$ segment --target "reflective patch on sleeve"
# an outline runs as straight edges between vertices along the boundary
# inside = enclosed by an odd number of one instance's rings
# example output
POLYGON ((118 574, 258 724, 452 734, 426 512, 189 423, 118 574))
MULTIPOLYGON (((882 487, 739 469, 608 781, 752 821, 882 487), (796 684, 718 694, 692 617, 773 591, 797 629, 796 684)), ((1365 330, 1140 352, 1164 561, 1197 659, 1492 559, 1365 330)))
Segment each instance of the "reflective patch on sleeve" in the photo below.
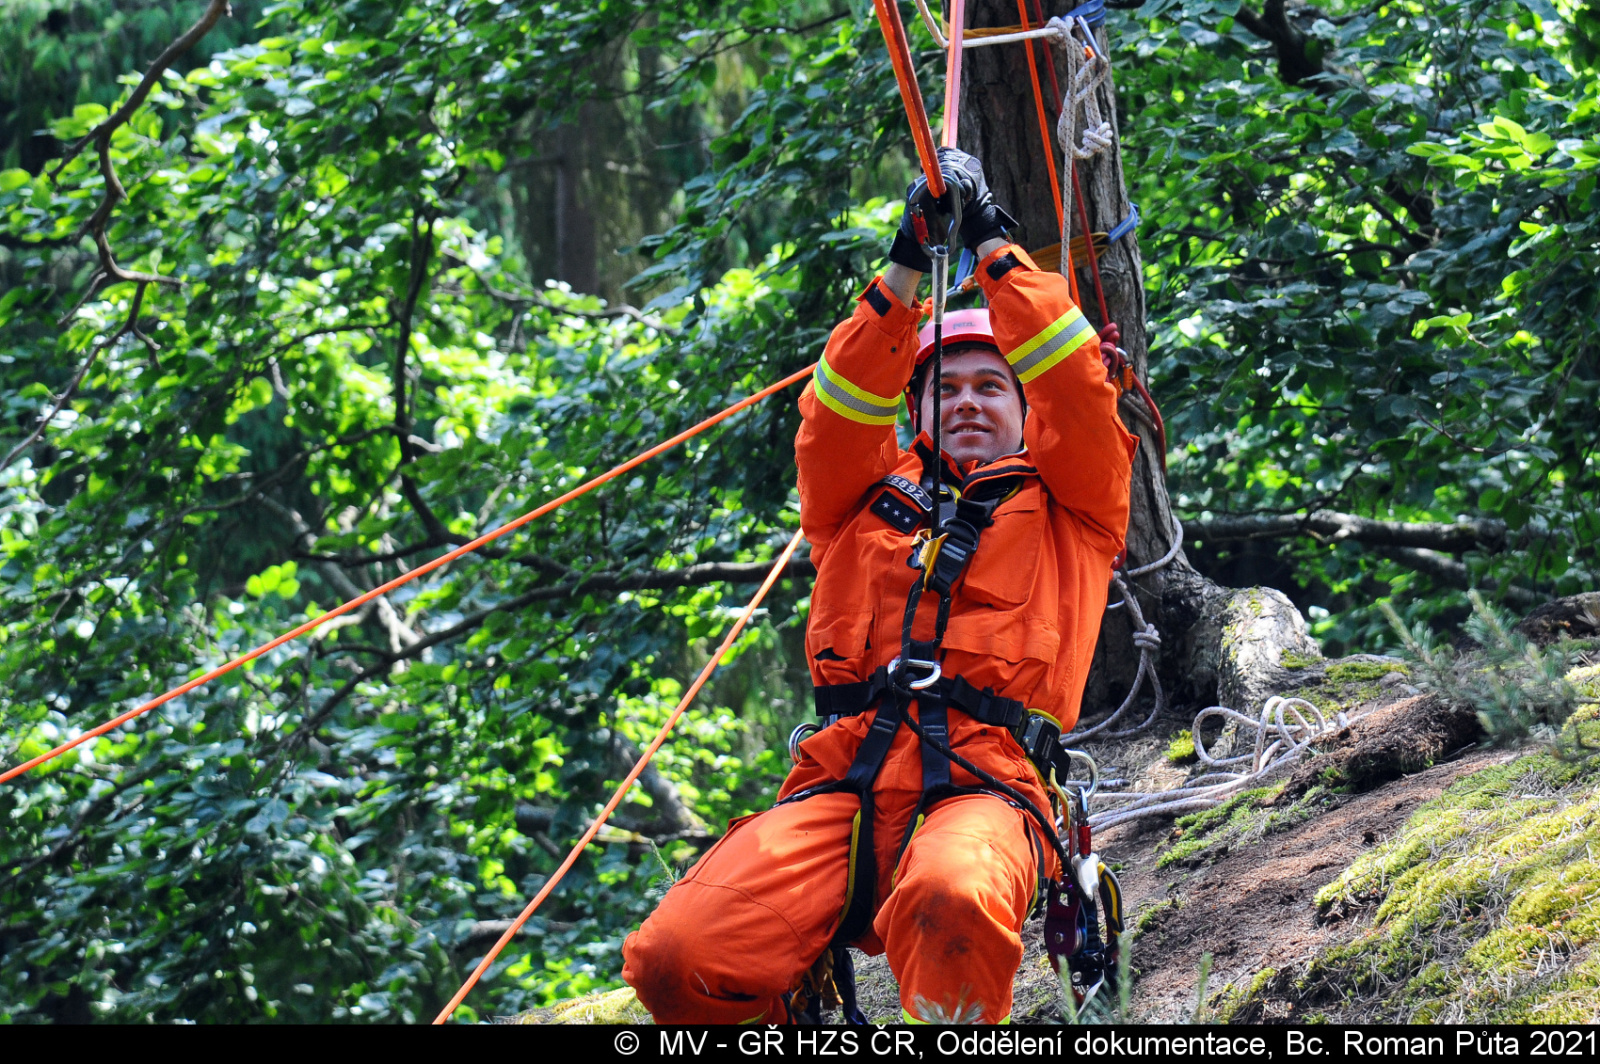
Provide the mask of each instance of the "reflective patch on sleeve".
POLYGON ((883 397, 867 391, 853 384, 830 367, 825 357, 819 360, 814 376, 815 393, 819 400, 830 409, 844 417, 862 424, 877 425, 894 425, 901 405, 900 397, 883 397))
POLYGON ((1095 336, 1095 331, 1079 309, 1074 306, 1034 337, 1006 356, 1021 383, 1026 384, 1050 369, 1095 336))

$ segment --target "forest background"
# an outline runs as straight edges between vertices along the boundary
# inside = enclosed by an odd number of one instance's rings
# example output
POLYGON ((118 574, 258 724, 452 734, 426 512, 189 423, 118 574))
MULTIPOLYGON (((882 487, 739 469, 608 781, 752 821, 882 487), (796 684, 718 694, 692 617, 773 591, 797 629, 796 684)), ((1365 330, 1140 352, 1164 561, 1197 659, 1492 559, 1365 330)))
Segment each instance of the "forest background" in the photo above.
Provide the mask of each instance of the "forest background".
MULTIPOLYGON (((93 149, 55 166, 207 3, 4 0, 0 76, 0 760, 9 766, 497 524, 811 360, 883 257, 912 163, 893 77, 866 0, 726 3, 242 0, 171 67, 107 152, 128 196, 104 218, 107 250, 122 267, 182 282, 99 283, 94 221, 106 187, 93 149)), ((1170 488, 1195 566, 1222 584, 1276 586, 1307 614, 1329 653, 1379 651, 1392 639, 1380 603, 1449 634, 1466 614, 1469 584, 1518 607, 1600 586, 1599 309, 1600 4, 1154 0, 1109 13, 1126 173, 1146 264, 1152 387, 1168 418, 1170 488), (1307 521, 1258 521, 1254 539, 1206 537, 1229 520, 1321 511, 1408 522, 1477 521, 1478 541, 1420 550, 1318 535, 1307 521)), ((432 1015, 545 876, 647 739, 795 525, 790 392, 541 521, 496 550, 462 560, 0 790, 0 1019, 415 1021, 432 1015)), ((779 588, 617 818, 460 1012, 498 1015, 617 982, 620 940, 727 818, 765 806, 785 768, 784 737, 810 711, 802 639, 809 582, 799 570, 779 588)), ((911 27, 927 98, 937 100, 943 65, 924 30, 911 27)))

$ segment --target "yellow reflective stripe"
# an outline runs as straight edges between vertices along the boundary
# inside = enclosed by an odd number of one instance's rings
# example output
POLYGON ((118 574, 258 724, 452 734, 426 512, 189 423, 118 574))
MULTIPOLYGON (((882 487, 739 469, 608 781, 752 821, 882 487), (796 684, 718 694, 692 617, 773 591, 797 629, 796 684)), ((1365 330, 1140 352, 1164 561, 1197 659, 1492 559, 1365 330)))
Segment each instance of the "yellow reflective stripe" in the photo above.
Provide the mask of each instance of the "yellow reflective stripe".
POLYGON ((841 914, 841 921, 848 915, 854 895, 856 884, 856 878, 862 814, 859 810, 853 818, 847 868, 847 886, 844 904, 841 914))
POLYGON ((1073 307, 1031 339, 1009 354, 1007 358, 1020 382, 1025 384, 1036 378, 1063 360, 1095 335, 1093 328, 1077 307, 1073 307))
POLYGON ((842 416, 859 423, 875 425, 892 425, 896 422, 901 404, 899 397, 883 397, 867 391, 852 383, 830 367, 825 356, 819 360, 814 376, 815 394, 827 407, 842 416))

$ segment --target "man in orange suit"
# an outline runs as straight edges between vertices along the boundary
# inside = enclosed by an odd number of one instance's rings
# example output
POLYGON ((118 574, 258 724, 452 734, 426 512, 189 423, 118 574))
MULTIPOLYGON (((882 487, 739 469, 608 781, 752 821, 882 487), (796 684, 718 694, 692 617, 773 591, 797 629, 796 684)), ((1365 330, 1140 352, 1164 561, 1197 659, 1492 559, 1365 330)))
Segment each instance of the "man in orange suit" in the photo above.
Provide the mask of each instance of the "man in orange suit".
POLYGON ((735 821, 624 945, 624 978, 661 1023, 783 1022, 796 1017, 797 997, 815 1002, 817 973, 849 964, 846 945, 889 956, 907 1021, 1000 1022, 1009 1017, 1023 925, 1042 880, 1060 874, 1048 777, 1079 708, 1114 562, 1125 541, 1134 440, 1121 426, 1097 336, 1069 295, 1066 278, 1042 271, 1003 234, 1011 219, 994 202, 977 159, 942 148, 946 198, 934 202, 921 178, 912 187, 888 271, 865 289, 850 318, 837 327, 799 404, 803 420, 796 443, 802 522, 817 570, 806 643, 822 727, 803 742, 774 809, 735 821), (925 225, 937 230, 951 197, 960 197, 961 234, 989 307, 946 316, 939 379, 930 379, 934 341, 916 292, 929 267, 925 225), (895 426, 902 401, 912 406, 919 433, 910 452, 898 447, 895 426))

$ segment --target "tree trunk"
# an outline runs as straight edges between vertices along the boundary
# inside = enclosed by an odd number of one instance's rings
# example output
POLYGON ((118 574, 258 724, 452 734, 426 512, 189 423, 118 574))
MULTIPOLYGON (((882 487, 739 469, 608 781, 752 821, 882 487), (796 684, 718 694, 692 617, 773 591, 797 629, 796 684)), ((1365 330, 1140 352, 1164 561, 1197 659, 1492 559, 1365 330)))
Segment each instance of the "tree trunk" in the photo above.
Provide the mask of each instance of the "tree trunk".
MULTIPOLYGON (((1318 655, 1302 618, 1282 594, 1255 595, 1247 599, 1206 579, 1192 567, 1180 545, 1168 565, 1134 580, 1145 616, 1163 636, 1159 674, 1175 705, 1212 705, 1220 688, 1253 700, 1271 687, 1282 650, 1318 655), (1230 632, 1243 633, 1235 618, 1243 603, 1253 617, 1250 655, 1229 653, 1230 632)), ((974 49, 964 53, 960 147, 983 160, 997 200, 1018 219, 1015 239, 1032 251, 1058 243, 1060 235, 1024 44, 1008 44, 974 49)), ((1123 421, 1141 439, 1134 470, 1126 566, 1131 569, 1159 560, 1173 545, 1173 522, 1160 450, 1136 392, 1129 392, 1119 406, 1123 421)), ((1121 329, 1121 341, 1139 377, 1147 381, 1148 341, 1138 233, 1134 231, 1100 254, 1099 264, 1108 315, 1121 329)), ((1092 232, 1108 232, 1131 213, 1122 161, 1114 79, 1118 52, 1102 26, 1096 36, 1113 65, 1113 76, 1098 90, 1101 109, 1118 131, 1118 148, 1079 164, 1078 173, 1092 232)), ((1107 612, 1083 700, 1086 723, 1121 702, 1137 674, 1139 653, 1132 643, 1128 609, 1107 612)), ((1017 0, 972 0, 968 6, 968 28, 1014 26, 1019 20, 1017 0)), ((1061 176, 1062 156, 1053 128, 1056 110, 1045 53, 1051 46, 1041 43, 1034 51, 1045 96, 1050 148, 1061 176)), ((1087 262, 1075 257, 1083 311, 1096 326, 1104 325, 1087 262)), ((1076 0, 1043 0, 1043 18, 1066 13, 1076 0)), ((1136 707, 1124 720, 1130 727, 1149 712, 1136 707)), ((1054 53, 1057 78, 1065 85, 1063 56, 1054 53)), ((1070 228, 1075 235, 1084 231, 1074 212, 1070 228)), ((1070 190, 1062 198, 1067 211, 1075 210, 1070 190)))

